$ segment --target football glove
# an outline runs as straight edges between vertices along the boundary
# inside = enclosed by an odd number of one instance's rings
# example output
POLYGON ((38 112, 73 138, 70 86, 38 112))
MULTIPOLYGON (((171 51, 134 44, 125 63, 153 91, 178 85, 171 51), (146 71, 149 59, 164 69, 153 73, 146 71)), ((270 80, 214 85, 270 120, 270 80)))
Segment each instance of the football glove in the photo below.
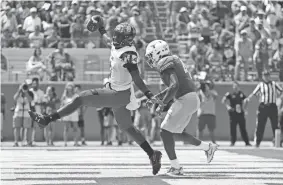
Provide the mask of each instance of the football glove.
POLYGON ((86 24, 86 26, 88 30, 88 31, 93 32, 97 30, 102 27, 103 27, 104 23, 103 18, 101 16, 97 15, 95 16, 93 16, 89 19, 88 20, 86 24))

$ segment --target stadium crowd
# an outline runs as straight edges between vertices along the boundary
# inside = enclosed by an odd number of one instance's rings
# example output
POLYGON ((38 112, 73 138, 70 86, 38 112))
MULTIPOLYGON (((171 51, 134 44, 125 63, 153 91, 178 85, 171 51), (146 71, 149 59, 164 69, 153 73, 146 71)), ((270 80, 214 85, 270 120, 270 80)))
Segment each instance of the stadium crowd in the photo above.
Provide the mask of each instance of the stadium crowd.
MULTIPOLYGON (((201 71, 207 72, 215 81, 225 81, 238 80, 249 81, 260 80, 262 71, 267 70, 274 72, 274 77, 283 81, 282 52, 283 38, 282 34, 283 30, 282 2, 265 0, 259 1, 209 1, 198 0, 194 1, 166 1, 165 5, 166 21, 166 26, 161 29, 165 35, 163 39, 168 40, 171 44, 178 43, 178 52, 196 75, 201 71)), ((145 28, 153 27, 163 19, 157 16, 162 13, 157 7, 156 3, 149 1, 74 1, 3 1, 2 6, 2 17, 1 21, 2 29, 2 47, 52 47, 57 48, 59 43, 63 43, 64 47, 71 48, 98 48, 105 47, 98 32, 89 33, 85 26, 86 20, 95 14, 103 16, 107 32, 111 35, 112 30, 117 24, 127 21, 134 25, 137 31, 136 44, 137 48, 141 50, 145 48, 147 42, 151 41, 145 28)))

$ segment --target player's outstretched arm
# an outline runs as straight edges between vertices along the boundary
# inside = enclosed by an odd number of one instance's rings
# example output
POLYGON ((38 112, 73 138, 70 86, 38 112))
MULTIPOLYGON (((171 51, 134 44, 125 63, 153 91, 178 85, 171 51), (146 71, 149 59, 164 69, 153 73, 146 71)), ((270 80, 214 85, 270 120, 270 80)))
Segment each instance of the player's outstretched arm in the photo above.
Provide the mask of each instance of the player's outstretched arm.
POLYGON ((154 95, 153 94, 148 88, 145 84, 144 82, 140 76, 140 74, 137 63, 138 59, 138 55, 136 52, 130 51, 126 51, 128 52, 123 53, 120 58, 125 62, 124 67, 127 68, 127 69, 131 75, 132 79, 135 84, 142 92, 148 99, 152 99, 152 98, 154 95))

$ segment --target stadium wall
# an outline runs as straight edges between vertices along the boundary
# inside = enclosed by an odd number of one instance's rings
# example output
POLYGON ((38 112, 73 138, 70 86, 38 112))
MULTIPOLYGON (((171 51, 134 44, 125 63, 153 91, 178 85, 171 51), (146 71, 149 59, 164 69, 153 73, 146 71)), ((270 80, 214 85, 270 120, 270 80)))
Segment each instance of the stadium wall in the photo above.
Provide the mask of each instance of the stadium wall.
MULTIPOLYGON (((215 85, 216 90, 219 94, 219 97, 216 103, 216 108, 217 126, 215 135, 217 140, 229 140, 230 136, 230 129, 228 115, 225 106, 221 103, 221 99, 227 91, 231 91, 232 85, 228 83, 219 83, 215 85)), ((9 111, 14 104, 13 97, 14 93, 18 90, 19 83, 1 83, 1 90, 5 95, 7 102, 6 109, 6 119, 3 126, 4 132, 4 137, 8 140, 13 140, 12 119, 13 113, 9 111)), ((85 116, 85 122, 86 128, 85 128, 87 140, 99 140, 100 126, 97 115, 96 109, 92 107, 88 107, 85 116)), ((249 136, 250 140, 253 140, 253 137, 256 124, 256 114, 258 103, 255 97, 250 103, 248 107, 247 124, 247 129, 249 136)), ((56 89, 56 91, 60 98, 66 83, 44 83, 39 87, 45 91, 47 85, 53 85, 56 89)), ((63 140, 63 125, 58 122, 55 127, 55 140, 63 140)), ((195 135, 197 126, 196 116, 195 114, 186 131, 195 135)), ((255 83, 251 84, 241 84, 243 92, 247 95, 252 92, 256 85, 255 83)), ((83 89, 99 88, 103 86, 101 84, 97 84, 81 82, 76 82, 77 84, 81 84, 83 89)), ((272 140, 272 133, 270 124, 268 122, 267 127, 265 132, 264 139, 272 140)), ((37 127, 36 138, 37 141, 43 141, 43 131, 37 127)), ((155 93, 158 92, 158 85, 150 85, 150 87, 155 93)), ((239 130, 237 134, 239 140, 241 140, 239 130)), ((208 135, 207 130, 204 134, 208 135)))

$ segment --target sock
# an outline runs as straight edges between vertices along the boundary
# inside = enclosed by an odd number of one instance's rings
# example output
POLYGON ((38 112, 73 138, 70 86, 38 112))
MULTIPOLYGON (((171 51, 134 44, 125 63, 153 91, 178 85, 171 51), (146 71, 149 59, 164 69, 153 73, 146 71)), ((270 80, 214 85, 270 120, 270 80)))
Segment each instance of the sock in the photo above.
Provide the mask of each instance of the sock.
POLYGON ((180 165, 178 159, 173 159, 175 160, 170 160, 171 167, 172 167, 176 169, 180 169, 181 166, 180 165))
POLYGON ((202 141, 200 145, 199 145, 201 149, 203 149, 205 151, 209 150, 209 143, 204 142, 202 141))
POLYGON ((57 120, 60 119, 60 115, 56 112, 50 115, 46 116, 46 119, 48 122, 52 122, 57 120))
POLYGON ((81 141, 85 141, 85 138, 82 138, 81 141))
POLYGON ((162 129, 161 130, 160 135, 164 145, 164 147, 169 159, 172 160, 173 160, 177 159, 175 149, 175 142, 174 140, 173 133, 170 132, 166 130, 162 129))
POLYGON ((153 154, 155 152, 153 150, 147 141, 144 141, 140 146, 147 154, 150 158, 153 154))

